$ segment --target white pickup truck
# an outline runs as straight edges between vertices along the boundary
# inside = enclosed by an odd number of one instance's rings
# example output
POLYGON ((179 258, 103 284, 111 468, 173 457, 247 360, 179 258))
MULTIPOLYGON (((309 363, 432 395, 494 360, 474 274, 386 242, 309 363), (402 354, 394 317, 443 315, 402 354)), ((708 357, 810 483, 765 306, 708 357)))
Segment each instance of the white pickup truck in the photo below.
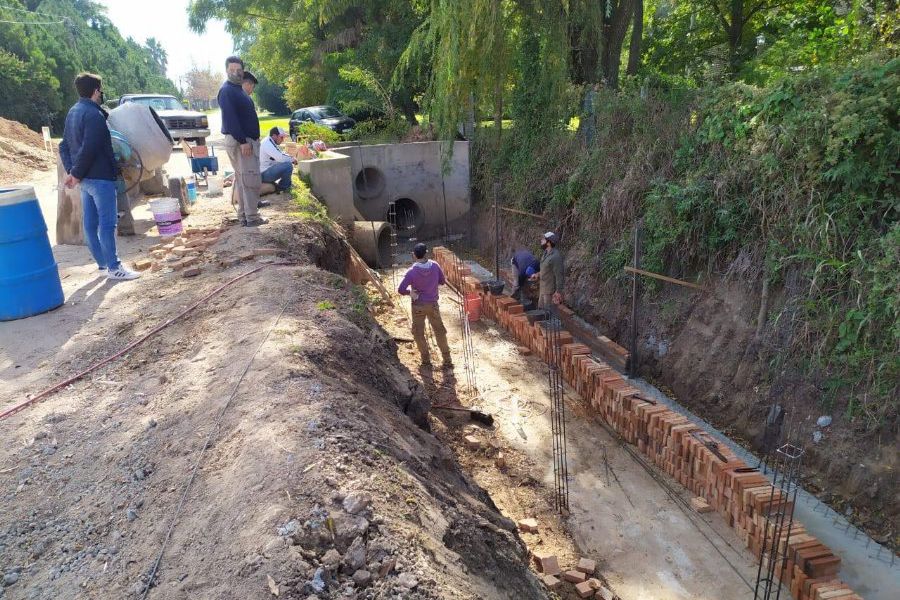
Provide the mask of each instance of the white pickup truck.
POLYGON ((119 105, 130 102, 139 103, 151 107, 165 124, 173 140, 177 141, 183 139, 193 142, 198 145, 205 145, 206 139, 210 134, 207 116, 202 113, 187 109, 174 96, 158 94, 125 94, 119 100, 119 105))

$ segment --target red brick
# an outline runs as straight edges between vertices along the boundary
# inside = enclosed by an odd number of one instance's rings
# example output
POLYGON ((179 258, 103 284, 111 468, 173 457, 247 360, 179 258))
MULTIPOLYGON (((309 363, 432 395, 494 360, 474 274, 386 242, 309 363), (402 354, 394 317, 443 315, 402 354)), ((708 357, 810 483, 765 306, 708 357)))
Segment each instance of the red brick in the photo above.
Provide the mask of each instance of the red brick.
POLYGON ((533 556, 538 569, 542 574, 557 576, 562 572, 558 564, 558 560, 556 556, 552 554, 540 553, 535 553, 533 556))
POLYGON ((563 583, 560 579, 552 575, 545 575, 542 577, 542 581, 547 588, 552 591, 557 591, 562 587, 563 583))
POLYGON ((192 277, 198 276, 201 272, 200 267, 189 267, 183 271, 183 277, 187 278, 192 277))
POLYGON ((588 582, 584 581, 576 584, 575 588, 577 595, 581 598, 587 598, 594 595, 594 590, 588 582))
POLYGON ((692 508, 699 513, 707 513, 713 510, 707 502, 703 498, 697 497, 693 497, 691 501, 692 508))
POLYGON ((141 259, 143 260, 138 260, 133 263, 134 269, 137 271, 144 271, 150 269, 152 266, 152 261, 148 259, 141 259))
POLYGON ((596 569, 596 561, 586 558, 580 558, 580 559, 575 569, 589 575, 594 573, 596 569))
POLYGON ((518 521, 517 525, 520 530, 524 532, 531 533, 538 533, 539 525, 537 520, 533 518, 526 518, 518 521))
POLYGON ((572 583, 578 583, 585 582, 587 578, 586 574, 580 571, 574 570, 570 570, 563 573, 563 579, 572 583))
POLYGON ((482 448, 482 442, 476 436, 468 435, 464 437, 465 444, 472 450, 478 450, 482 448))

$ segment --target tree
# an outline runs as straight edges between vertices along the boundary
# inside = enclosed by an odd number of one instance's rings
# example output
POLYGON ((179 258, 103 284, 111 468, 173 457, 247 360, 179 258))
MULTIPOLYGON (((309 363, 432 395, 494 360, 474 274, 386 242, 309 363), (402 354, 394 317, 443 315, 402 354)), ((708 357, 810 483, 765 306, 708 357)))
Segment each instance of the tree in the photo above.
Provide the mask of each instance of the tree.
POLYGON ((154 51, 130 39, 124 39, 105 15, 103 7, 88 0, 44 0, 38 1, 4 0, 0 5, 0 20, 9 22, 0 23, 0 50, 3 54, 4 72, 9 74, 5 94, 10 99, 0 102, 0 115, 18 119, 32 126, 51 124, 57 132, 61 128, 65 109, 77 98, 72 82, 79 71, 97 72, 103 77, 106 96, 111 99, 128 92, 176 93, 175 85, 164 76, 165 51, 156 44, 154 51))
POLYGON ((424 16, 414 0, 196 0, 189 6, 189 24, 197 31, 202 31, 210 18, 223 19, 242 51, 242 56, 270 81, 285 82, 285 98, 291 106, 300 106, 329 102, 344 108, 358 106, 363 102, 378 106, 379 101, 361 80, 351 80, 340 75, 341 67, 352 66, 367 72, 386 88, 392 105, 411 122, 415 122, 418 106, 415 99, 422 92, 420 77, 393 78, 395 71, 413 31, 421 24, 424 16))
POLYGON ((167 52, 154 37, 151 37, 146 40, 145 45, 157 69, 157 73, 162 76, 166 75, 168 56, 167 52))
POLYGON ((196 65, 192 65, 191 69, 184 75, 184 95, 186 99, 193 103, 199 103, 204 104, 217 97, 218 90, 223 81, 223 76, 213 71, 208 64, 205 68, 201 68, 196 65))

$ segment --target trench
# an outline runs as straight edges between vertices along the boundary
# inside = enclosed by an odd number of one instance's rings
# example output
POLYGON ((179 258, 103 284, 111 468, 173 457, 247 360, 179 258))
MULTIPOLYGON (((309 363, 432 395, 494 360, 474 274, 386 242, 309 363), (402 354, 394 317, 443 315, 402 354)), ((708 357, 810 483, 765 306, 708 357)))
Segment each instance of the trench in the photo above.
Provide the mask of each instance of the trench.
MULTIPOLYGON (((569 531, 574 547, 565 558, 571 562, 580 554, 599 561, 604 579, 623 598, 752 598, 758 563, 741 538, 716 513, 702 516, 680 509, 693 496, 663 473, 644 470, 598 420, 590 418, 568 385, 566 393, 570 413, 568 442, 571 498, 569 519, 557 525, 569 531), (673 498, 672 489, 682 498, 673 498)), ((484 319, 472 327, 477 357, 475 369, 481 386, 478 407, 495 416, 496 430, 477 432, 489 438, 489 444, 527 458, 542 489, 528 502, 510 490, 510 480, 499 475, 492 461, 474 459, 463 445, 457 448, 461 463, 490 495, 502 513, 515 519, 532 517, 556 523, 547 498, 553 482, 546 366, 537 358, 520 356, 517 344, 497 324, 484 319)), ((843 559, 840 578, 868 599, 887 600, 900 585, 900 573, 892 563, 893 554, 876 543, 806 491, 799 492, 795 519, 843 559)), ((653 399, 688 418, 734 452, 749 465, 756 466, 760 459, 645 381, 627 380, 653 399)), ((442 298, 441 307, 450 334, 451 346, 461 343, 457 309, 452 300, 442 298)), ((545 534, 536 538, 521 534, 532 550, 546 546, 545 534)), ((418 357, 411 347, 400 358, 415 372, 418 357)), ((456 435, 470 431, 471 425, 456 422, 456 435)), ((447 391, 436 384, 430 390, 439 399, 447 391)), ((473 273, 487 273, 476 263, 470 261, 473 273)), ((435 416, 443 422, 450 422, 445 416, 435 416)))

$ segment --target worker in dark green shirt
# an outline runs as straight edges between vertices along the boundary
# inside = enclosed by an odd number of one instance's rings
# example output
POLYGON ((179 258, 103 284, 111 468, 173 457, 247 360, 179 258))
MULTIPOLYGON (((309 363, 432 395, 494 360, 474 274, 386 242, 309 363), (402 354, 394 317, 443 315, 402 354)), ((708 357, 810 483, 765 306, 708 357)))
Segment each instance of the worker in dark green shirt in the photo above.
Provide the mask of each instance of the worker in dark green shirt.
POLYGON ((540 261, 540 271, 532 276, 532 280, 539 279, 539 307, 549 309, 564 302, 563 294, 564 284, 564 260, 558 248, 558 236, 552 232, 547 232, 542 236, 541 245, 543 251, 540 261))

